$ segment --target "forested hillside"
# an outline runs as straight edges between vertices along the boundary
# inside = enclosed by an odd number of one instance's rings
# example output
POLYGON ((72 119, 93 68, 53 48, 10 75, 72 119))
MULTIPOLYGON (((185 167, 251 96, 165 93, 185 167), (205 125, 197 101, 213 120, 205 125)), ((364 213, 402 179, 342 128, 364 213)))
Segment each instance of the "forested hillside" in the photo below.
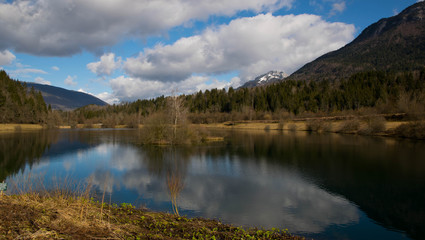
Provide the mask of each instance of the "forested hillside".
POLYGON ((366 28, 355 40, 338 50, 325 54, 314 61, 307 64, 290 76, 289 78, 295 80, 312 80, 316 81, 326 79, 335 80, 346 79, 355 73, 367 71, 385 71, 402 72, 419 70, 424 67, 425 59, 425 2, 419 2, 406 9, 396 16, 382 19, 366 28))
POLYGON ((33 89, 27 90, 27 86, 24 83, 11 79, 5 71, 0 70, 0 123, 45 123, 47 118, 48 110, 40 92, 37 92, 33 89))

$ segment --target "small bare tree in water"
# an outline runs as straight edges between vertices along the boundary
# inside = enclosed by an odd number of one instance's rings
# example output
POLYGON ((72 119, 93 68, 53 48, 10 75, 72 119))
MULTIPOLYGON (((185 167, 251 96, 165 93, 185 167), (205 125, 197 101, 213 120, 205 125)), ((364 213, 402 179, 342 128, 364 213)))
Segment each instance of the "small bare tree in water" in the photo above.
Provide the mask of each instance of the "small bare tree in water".
POLYGON ((172 95, 168 97, 164 111, 155 113, 145 119, 143 128, 142 129, 143 143, 146 144, 175 145, 190 144, 199 142, 201 139, 198 133, 195 129, 189 127, 187 119, 187 109, 184 104, 184 96, 176 96, 176 91, 173 91, 172 95))
POLYGON ((184 105, 183 99, 176 94, 178 90, 173 90, 172 94, 173 95, 168 98, 168 110, 172 121, 173 131, 173 142, 176 141, 177 137, 177 130, 178 126, 185 124, 186 118, 186 109, 184 105))

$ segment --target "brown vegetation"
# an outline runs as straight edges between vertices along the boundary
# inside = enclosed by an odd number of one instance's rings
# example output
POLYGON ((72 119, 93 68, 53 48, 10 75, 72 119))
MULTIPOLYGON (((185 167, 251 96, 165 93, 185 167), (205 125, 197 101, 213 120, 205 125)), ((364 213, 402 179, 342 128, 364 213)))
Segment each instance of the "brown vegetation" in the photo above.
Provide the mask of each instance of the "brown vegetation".
POLYGON ((307 131, 324 132, 330 132, 332 128, 331 122, 320 119, 314 119, 312 120, 308 120, 306 121, 306 125, 307 131))
POLYGON ((135 208, 130 204, 123 204, 119 207, 108 205, 104 207, 103 214, 100 214, 101 204, 87 199, 78 199, 70 197, 54 196, 40 196, 36 194, 27 194, 23 195, 0 196, 0 239, 7 239, 193 239, 305 239, 301 237, 292 236, 285 231, 275 230, 270 231, 254 229, 245 230, 241 228, 221 223, 219 221, 196 218, 192 219, 164 213, 157 213, 135 208), (80 215, 82 203, 86 204, 84 215, 80 215))
POLYGON ((342 123, 341 128, 336 132, 345 133, 357 133, 360 127, 360 121, 356 118, 348 120, 347 120, 342 123))
POLYGON ((396 128, 395 129, 393 134, 396 136, 406 138, 421 139, 425 139, 425 122, 416 121, 414 122, 407 123, 401 125, 396 128))
MULTIPOLYGON (((222 223, 218 221, 199 218, 192 219, 166 213, 158 213, 149 211, 145 209, 137 209, 130 204, 124 203, 120 205, 104 203, 106 184, 103 188, 103 194, 100 202, 95 200, 92 196, 92 182, 89 178, 85 184, 76 184, 68 179, 60 181, 56 179, 56 185, 52 190, 47 190, 40 179, 29 175, 17 183, 13 182, 10 191, 14 195, 0 195, 0 239, 193 239, 303 239, 305 238, 290 235, 286 230, 245 229, 222 223)), ((178 193, 182 185, 179 179, 175 185, 175 177, 170 177, 170 183, 175 191, 175 186, 178 193)))

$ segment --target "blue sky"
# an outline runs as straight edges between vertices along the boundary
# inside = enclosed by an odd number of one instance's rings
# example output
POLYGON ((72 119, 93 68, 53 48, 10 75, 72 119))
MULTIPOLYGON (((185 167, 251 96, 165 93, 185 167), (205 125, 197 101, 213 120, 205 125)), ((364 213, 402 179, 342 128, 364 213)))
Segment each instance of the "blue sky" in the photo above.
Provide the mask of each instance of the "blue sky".
POLYGON ((42 83, 90 93, 110 103, 116 103, 171 94, 173 92, 189 94, 203 89, 237 87, 245 82, 271 70, 283 71, 289 74, 323 54, 341 47, 351 41, 366 27, 382 18, 397 14, 418 0, 390 0, 382 1, 348 0, 219 0, 212 1, 194 0, 90 0, 24 0, 10 1, 0 0, 0 67, 8 72, 11 77, 22 81, 42 83))

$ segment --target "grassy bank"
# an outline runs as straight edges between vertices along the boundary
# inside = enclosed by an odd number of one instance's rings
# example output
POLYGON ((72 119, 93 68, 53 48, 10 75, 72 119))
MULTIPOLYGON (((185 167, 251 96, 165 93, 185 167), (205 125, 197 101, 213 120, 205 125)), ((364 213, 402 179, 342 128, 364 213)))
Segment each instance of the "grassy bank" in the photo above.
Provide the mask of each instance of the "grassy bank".
POLYGON ((425 121, 386 121, 381 118, 374 119, 372 118, 361 119, 337 120, 318 118, 304 119, 281 121, 246 121, 203 124, 197 125, 204 128, 227 129, 255 130, 278 131, 293 131, 328 132, 335 133, 354 134, 372 136, 377 136, 396 137, 418 139, 425 139, 425 121))
POLYGON ((41 125, 37 124, 0 124, 0 133, 3 132, 9 132, 22 131, 26 131, 39 130, 43 128, 41 125))
MULTIPOLYGON (((342 120, 337 118, 329 117, 307 118, 277 121, 277 120, 241 121, 236 121, 219 123, 197 124, 192 124, 193 127, 200 129, 233 129, 256 130, 300 131, 323 132, 328 132, 350 134, 355 134, 373 136, 378 136, 397 137, 417 139, 425 139, 425 120, 407 121, 387 121, 382 117, 365 117, 361 118, 354 118, 342 120)), ((0 133, 38 130, 43 129, 43 126, 35 124, 0 124, 0 133)), ((102 123, 87 125, 79 124, 75 127, 79 129, 90 128, 102 128, 102 123)), ((205 141, 223 141, 222 137, 218 140, 213 137, 206 137, 205 141)), ((129 126, 123 125, 117 125, 113 128, 126 128, 129 126)), ((59 129, 70 129, 72 126, 60 126, 59 129)), ((138 128, 142 129, 145 125, 139 125, 138 128)))
POLYGON ((145 209, 137 209, 129 204, 124 204, 120 206, 103 204, 85 198, 73 197, 62 194, 52 194, 42 195, 35 193, 6 196, 0 196, 0 239, 304 239, 296 236, 292 236, 284 230, 268 230, 252 229, 246 230, 214 220, 180 217, 172 214, 152 212, 145 209))

